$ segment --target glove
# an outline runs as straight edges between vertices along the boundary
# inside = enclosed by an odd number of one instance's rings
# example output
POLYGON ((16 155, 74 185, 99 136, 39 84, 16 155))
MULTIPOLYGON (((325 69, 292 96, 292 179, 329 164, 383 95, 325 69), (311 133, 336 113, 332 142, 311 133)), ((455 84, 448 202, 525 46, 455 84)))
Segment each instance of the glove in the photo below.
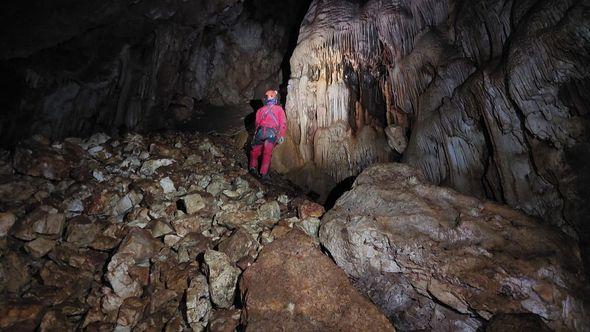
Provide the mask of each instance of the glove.
POLYGON ((285 140, 285 138, 284 137, 280 137, 277 142, 279 145, 283 143, 285 140))

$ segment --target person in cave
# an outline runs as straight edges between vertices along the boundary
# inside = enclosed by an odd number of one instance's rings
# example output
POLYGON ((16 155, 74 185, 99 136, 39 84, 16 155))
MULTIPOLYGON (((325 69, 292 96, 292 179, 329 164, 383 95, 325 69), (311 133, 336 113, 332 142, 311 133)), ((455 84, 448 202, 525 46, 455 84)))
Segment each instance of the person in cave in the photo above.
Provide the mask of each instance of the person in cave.
POLYGON ((264 180, 268 180, 270 178, 268 174, 273 150, 275 145, 283 143, 285 139, 286 127, 286 118, 284 109, 280 106, 278 92, 275 90, 267 90, 263 99, 263 106, 257 110, 255 121, 255 133, 251 145, 249 167, 249 171, 252 175, 259 176, 264 180), (262 161, 259 170, 258 168, 259 160, 262 155, 262 161))

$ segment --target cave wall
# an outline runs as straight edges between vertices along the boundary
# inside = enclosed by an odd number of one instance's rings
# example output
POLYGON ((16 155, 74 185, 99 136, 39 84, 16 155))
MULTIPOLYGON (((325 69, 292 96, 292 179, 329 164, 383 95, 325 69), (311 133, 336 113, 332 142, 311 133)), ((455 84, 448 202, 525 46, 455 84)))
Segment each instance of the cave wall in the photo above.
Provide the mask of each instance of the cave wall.
POLYGON ((303 159, 330 174, 338 181, 357 173, 369 163, 398 157, 385 140, 384 127, 398 128, 410 139, 401 159, 421 169, 428 178, 438 184, 449 186, 468 194, 495 199, 550 222, 584 243, 590 236, 588 224, 589 168, 583 160, 590 160, 590 148, 588 142, 590 86, 590 1, 523 0, 461 1, 442 0, 394 1, 348 1, 318 0, 313 2, 301 27, 298 45, 291 60, 292 72, 287 103, 290 131, 303 159), (364 140, 367 131, 371 132, 371 142, 364 140), (325 139, 325 133, 331 133, 331 140, 325 139))
POLYGON ((54 139, 70 135, 85 135, 97 131, 115 132, 122 129, 142 131, 164 129, 189 120, 201 103, 216 105, 242 105, 247 108, 250 100, 257 98, 269 87, 278 87, 282 80, 282 64, 292 36, 291 30, 297 30, 300 19, 310 1, 285 1, 280 4, 269 5, 259 0, 228 0, 184 1, 178 0, 88 1, 60 0, 51 2, 30 0, 21 3, 2 3, 4 17, 0 31, 0 66, 2 94, 0 117, 0 139, 5 147, 20 139, 37 133, 54 139))

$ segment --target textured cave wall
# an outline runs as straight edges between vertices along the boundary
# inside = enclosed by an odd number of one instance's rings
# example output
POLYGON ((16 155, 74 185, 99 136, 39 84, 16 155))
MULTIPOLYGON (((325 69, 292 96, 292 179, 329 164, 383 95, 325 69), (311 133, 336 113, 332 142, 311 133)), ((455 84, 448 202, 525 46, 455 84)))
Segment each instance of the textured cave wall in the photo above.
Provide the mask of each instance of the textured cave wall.
POLYGON ((247 109, 249 101, 260 96, 266 88, 279 85, 282 80, 282 64, 292 36, 291 30, 296 31, 309 2, 290 0, 270 5, 260 0, 188 0, 79 1, 71 0, 43 1, 30 0, 3 4, 0 32, 0 81, 3 95, 0 113, 0 139, 5 147, 21 138, 39 133, 52 138, 74 135, 83 135, 100 130, 110 132, 121 130, 159 130, 189 120, 201 103, 216 105, 242 105, 247 109))
POLYGON ((434 182, 455 188, 464 193, 496 199, 559 226, 567 233, 586 242, 590 237, 588 200, 590 147, 588 142, 590 89, 590 1, 558 0, 504 0, 448 1, 444 0, 352 1, 317 0, 312 3, 301 28, 298 45, 291 60, 292 72, 286 106, 293 138, 304 161, 324 170, 338 180, 357 173, 369 163, 396 156, 385 143, 383 129, 388 126, 400 129, 410 140, 401 160, 418 167, 434 182), (364 141, 369 130, 372 141, 364 141))

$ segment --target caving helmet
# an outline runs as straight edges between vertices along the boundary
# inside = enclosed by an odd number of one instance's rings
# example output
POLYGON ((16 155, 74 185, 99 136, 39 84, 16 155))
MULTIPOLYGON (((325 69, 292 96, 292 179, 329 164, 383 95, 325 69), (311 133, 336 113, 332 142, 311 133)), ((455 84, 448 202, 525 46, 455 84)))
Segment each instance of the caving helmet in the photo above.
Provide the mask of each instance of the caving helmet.
POLYGON ((265 92, 265 95, 263 99, 263 103, 266 105, 277 105, 278 103, 279 98, 278 91, 270 89, 265 92))

